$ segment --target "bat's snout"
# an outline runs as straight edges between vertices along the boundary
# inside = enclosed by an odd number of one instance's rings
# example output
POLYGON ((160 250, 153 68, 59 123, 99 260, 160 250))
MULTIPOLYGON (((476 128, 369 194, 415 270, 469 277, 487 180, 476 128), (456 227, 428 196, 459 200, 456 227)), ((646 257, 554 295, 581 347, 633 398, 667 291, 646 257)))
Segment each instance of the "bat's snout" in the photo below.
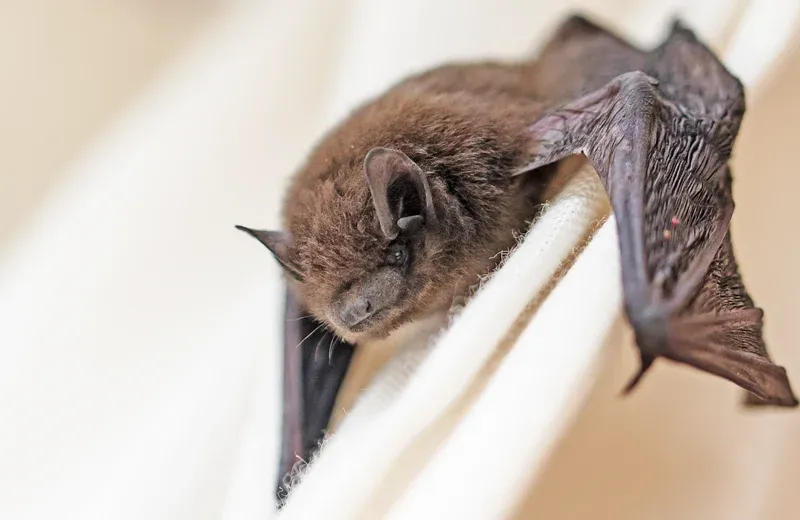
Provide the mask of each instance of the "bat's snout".
POLYGON ((351 328, 354 327, 363 322, 373 315, 375 311, 375 307, 369 299, 362 297, 358 297, 353 301, 345 305, 340 309, 339 314, 342 323, 351 328))
POLYGON ((402 275, 391 269, 382 269, 354 283, 332 302, 332 315, 336 318, 340 326, 345 328, 348 332, 360 334, 369 333, 379 333, 385 319, 397 305, 401 298, 404 289, 404 280, 402 275))

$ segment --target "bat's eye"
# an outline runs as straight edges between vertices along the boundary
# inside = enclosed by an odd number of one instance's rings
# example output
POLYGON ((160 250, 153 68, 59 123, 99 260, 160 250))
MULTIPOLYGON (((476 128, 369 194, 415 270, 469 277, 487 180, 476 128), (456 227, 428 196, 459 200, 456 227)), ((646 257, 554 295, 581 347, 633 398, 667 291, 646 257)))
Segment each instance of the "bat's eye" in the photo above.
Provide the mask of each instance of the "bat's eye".
POLYGON ((401 266, 405 264, 407 259, 407 251, 404 245, 398 244, 394 244, 389 247, 387 255, 387 264, 394 266, 401 266))

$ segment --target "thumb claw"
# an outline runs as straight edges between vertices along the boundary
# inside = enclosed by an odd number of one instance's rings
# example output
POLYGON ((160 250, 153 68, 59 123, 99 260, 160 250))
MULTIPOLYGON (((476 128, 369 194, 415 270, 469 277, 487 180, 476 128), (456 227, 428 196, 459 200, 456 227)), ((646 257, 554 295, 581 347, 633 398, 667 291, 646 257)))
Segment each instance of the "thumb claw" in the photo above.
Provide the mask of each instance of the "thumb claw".
POLYGON ((652 365, 655 359, 654 357, 647 355, 641 353, 641 366, 639 370, 622 390, 621 395, 625 396, 629 395, 640 382, 643 377, 652 365))

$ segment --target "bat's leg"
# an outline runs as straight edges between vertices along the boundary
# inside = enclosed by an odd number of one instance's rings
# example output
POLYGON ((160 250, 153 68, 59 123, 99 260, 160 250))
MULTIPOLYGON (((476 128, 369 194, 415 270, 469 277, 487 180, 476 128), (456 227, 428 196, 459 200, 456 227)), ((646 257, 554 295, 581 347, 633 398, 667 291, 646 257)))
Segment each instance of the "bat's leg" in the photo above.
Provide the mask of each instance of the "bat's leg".
POLYGON ((280 507, 287 497, 291 486, 298 477, 296 470, 297 465, 307 463, 316 453, 328 427, 338 392, 346 376, 352 358, 354 346, 338 338, 304 309, 288 290, 287 292, 284 329, 283 424, 278 480, 276 487, 276 496, 280 507))
POLYGON ((669 349, 663 356, 674 361, 686 364, 724 378, 740 386, 755 396, 758 403, 793 407, 798 405, 798 401, 792 391, 785 369, 771 362, 761 342, 761 321, 762 311, 758 309, 745 309, 720 315, 703 315, 676 319, 670 326, 669 349))

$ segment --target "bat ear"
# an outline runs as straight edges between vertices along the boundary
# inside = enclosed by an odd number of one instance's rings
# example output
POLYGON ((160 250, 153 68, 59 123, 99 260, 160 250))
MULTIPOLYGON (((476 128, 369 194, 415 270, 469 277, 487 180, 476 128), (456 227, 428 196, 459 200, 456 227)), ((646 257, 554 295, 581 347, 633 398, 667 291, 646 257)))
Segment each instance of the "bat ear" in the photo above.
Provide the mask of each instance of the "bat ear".
POLYGON ((278 262, 297 280, 302 281, 303 279, 300 270, 290 258, 291 245, 292 241, 290 233, 281 231, 257 230, 238 225, 237 224, 236 228, 252 236, 269 249, 278 262))
POLYGON ((364 162, 364 171, 382 232, 389 239, 395 239, 401 231, 408 233, 414 232, 423 226, 435 224, 436 218, 431 191, 425 174, 419 166, 401 151, 385 148, 374 148, 367 153, 364 162))

